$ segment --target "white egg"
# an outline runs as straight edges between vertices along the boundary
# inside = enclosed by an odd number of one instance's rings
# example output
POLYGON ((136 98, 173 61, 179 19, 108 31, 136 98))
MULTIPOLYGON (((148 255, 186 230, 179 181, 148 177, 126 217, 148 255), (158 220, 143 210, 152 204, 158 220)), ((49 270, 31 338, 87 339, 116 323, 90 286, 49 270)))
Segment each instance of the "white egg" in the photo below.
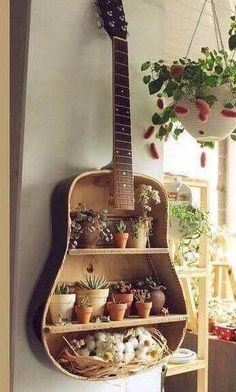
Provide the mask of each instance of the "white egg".
POLYGON ((138 339, 134 337, 133 337, 129 339, 129 341, 133 346, 134 349, 137 349, 139 345, 138 339))
POLYGON ((125 352, 127 352, 132 351, 130 352, 134 351, 134 348, 132 343, 130 342, 126 342, 124 345, 125 352))
POLYGON ((130 352, 128 352, 124 354, 124 360, 125 364, 127 364, 131 362, 135 357, 135 353, 133 352, 134 353, 130 352))
POLYGON ((124 360, 124 356, 123 352, 117 352, 116 357, 117 361, 119 362, 123 362, 124 360))
POLYGON ((146 359, 146 352, 143 350, 138 349, 137 351, 136 349, 136 358, 142 360, 146 359))
POLYGON ((140 334, 141 336, 145 330, 145 328, 143 327, 138 327, 137 329, 136 327, 135 334, 137 338, 140 334))

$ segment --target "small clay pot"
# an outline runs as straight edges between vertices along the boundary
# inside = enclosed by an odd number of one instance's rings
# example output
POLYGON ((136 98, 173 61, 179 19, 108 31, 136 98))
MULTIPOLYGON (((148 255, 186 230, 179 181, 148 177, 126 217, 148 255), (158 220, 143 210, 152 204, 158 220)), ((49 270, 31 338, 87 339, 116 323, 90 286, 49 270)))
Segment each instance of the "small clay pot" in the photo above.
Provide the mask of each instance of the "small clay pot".
POLYGON ((109 303, 108 309, 110 316, 111 321, 122 321, 124 318, 125 312, 127 308, 127 303, 109 303))
POLYGON ((128 294, 116 293, 114 294, 115 302, 118 303, 126 303, 127 305, 127 310, 126 308, 125 316, 126 318, 129 317, 130 313, 130 311, 133 300, 134 297, 132 293, 128 294))
POLYGON ((114 241, 116 248, 126 248, 127 243, 129 235, 129 233, 114 233, 113 235, 114 241))
POLYGON ((153 304, 152 311, 153 314, 161 314, 161 312, 165 303, 165 301, 166 297, 164 292, 162 291, 165 290, 165 287, 160 285, 161 286, 157 286, 154 288, 152 288, 151 295, 151 299, 153 304))
POLYGON ((152 302, 147 302, 141 303, 137 302, 136 305, 136 309, 137 307, 138 314, 140 318, 147 318, 149 317, 152 306, 152 302))
POLYGON ((75 306, 75 310, 78 321, 82 324, 86 324, 90 322, 91 316, 93 311, 93 307, 92 306, 85 308, 79 306, 75 306))

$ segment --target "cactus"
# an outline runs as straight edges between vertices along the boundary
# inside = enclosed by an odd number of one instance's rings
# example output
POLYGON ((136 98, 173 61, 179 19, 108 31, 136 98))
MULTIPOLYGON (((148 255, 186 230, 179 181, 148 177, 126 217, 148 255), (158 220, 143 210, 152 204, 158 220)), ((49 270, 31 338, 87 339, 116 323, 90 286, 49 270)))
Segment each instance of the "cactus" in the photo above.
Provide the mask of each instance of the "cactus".
POLYGON ((119 233, 124 233, 126 229, 126 225, 123 220, 120 220, 116 225, 116 232, 119 233))
POLYGON ((69 294, 69 286, 64 283, 60 283, 62 284, 57 284, 57 286, 56 286, 54 294, 58 295, 69 294))
POLYGON ((99 277, 94 275, 95 276, 86 276, 86 277, 85 281, 79 281, 75 282, 75 288, 80 289, 92 290, 97 289, 105 289, 110 287, 110 283, 103 277, 99 277))

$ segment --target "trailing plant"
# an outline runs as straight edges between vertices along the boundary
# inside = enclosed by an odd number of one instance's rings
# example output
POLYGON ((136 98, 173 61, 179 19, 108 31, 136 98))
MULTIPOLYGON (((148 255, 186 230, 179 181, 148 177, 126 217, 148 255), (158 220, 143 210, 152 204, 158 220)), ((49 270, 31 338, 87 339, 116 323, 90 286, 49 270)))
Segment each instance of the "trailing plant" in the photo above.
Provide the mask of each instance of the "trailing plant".
POLYGON ((57 284, 57 285, 54 292, 55 295, 60 295, 69 294, 70 288, 69 290, 69 286, 64 283, 60 284, 57 284))
POLYGON ((86 277, 85 281, 76 281, 75 284, 75 288, 78 289, 92 290, 99 289, 106 289, 110 287, 110 283, 103 277, 99 277, 95 275, 91 276, 86 276, 86 277))
POLYGON ((88 222, 88 230, 92 233, 97 229, 99 233, 101 238, 103 238, 108 242, 112 239, 112 235, 109 228, 107 227, 109 222, 107 215, 107 210, 98 211, 94 209, 88 209, 85 204, 79 203, 76 211, 71 213, 71 229, 70 244, 70 248, 76 248, 78 244, 78 241, 84 232, 83 227, 83 222, 88 222))
POLYGON ((196 208, 190 205, 184 203, 178 204, 174 203, 170 203, 170 218, 174 218, 178 219, 179 223, 180 233, 180 239, 179 248, 184 261, 189 262, 190 255, 195 263, 199 249, 199 241, 202 234, 210 238, 211 236, 211 228, 209 220, 209 214, 205 212, 202 208, 196 208))
POLYGON ((152 217, 140 217, 136 218, 131 218, 130 221, 131 237, 134 238, 139 238, 139 229, 143 228, 143 226, 145 226, 148 234, 149 236, 152 235, 152 217))
POLYGON ((115 231, 118 233, 124 233, 126 229, 126 225, 124 221, 122 220, 121 220, 116 224, 115 231))
POLYGON ((137 279, 134 284, 134 288, 137 289, 145 289, 150 291, 156 287, 160 285, 160 283, 158 279, 151 277, 153 276, 148 276, 143 279, 137 279))
POLYGON ((91 306, 89 301, 89 297, 87 296, 80 296, 78 299, 78 306, 81 308, 85 309, 91 306))
MULTIPOLYGON (((147 61, 141 65, 141 70, 146 72, 143 81, 147 86, 151 95, 157 94, 157 99, 156 103, 159 110, 152 115, 152 123, 158 127, 157 132, 151 125, 147 131, 144 138, 148 138, 155 133, 155 138, 159 140, 167 140, 170 134, 176 139, 185 131, 179 121, 179 117, 188 115, 189 109, 179 101, 183 99, 187 99, 194 103, 199 112, 199 120, 203 122, 207 121, 212 108, 217 101, 217 97, 211 91, 212 88, 227 84, 232 94, 232 99, 226 103, 221 113, 224 117, 236 117, 236 60, 223 49, 216 51, 203 46, 201 52, 202 56, 195 61, 185 57, 176 60, 170 65, 161 60, 155 62, 147 61), (165 106, 163 98, 171 98, 171 101, 165 106)), ((236 47, 236 18, 234 14, 231 18, 228 43, 230 51, 235 51, 236 47)), ((201 147, 207 146, 214 149, 214 142, 205 142, 200 142, 201 147)), ((236 128, 231 134, 232 140, 236 140, 236 128)))
POLYGON ((114 293, 127 294, 133 293, 132 292, 132 283, 127 281, 119 281, 113 285, 112 290, 114 293))

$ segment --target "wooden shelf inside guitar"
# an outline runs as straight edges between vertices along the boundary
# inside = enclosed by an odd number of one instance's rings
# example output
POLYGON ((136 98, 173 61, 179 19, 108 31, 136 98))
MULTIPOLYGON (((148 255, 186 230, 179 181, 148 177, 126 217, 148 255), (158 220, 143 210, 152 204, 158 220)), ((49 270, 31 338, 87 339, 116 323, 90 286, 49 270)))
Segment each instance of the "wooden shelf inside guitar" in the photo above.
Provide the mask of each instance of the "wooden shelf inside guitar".
POLYGON ((168 254, 169 251, 168 248, 127 248, 123 249, 117 248, 97 248, 93 249, 70 249, 67 253, 71 256, 98 255, 125 255, 152 254, 168 254))
POLYGON ((172 376, 188 372, 190 372, 205 368, 205 360, 201 359, 197 359, 188 363, 178 364, 168 364, 167 367, 167 376, 172 376))
POLYGON ((53 334, 74 332, 94 330, 107 329, 119 328, 139 326, 159 324, 162 323, 169 323, 173 322, 184 321, 188 319, 188 316, 184 314, 174 314, 166 316, 151 316, 146 319, 135 317, 130 317, 121 321, 116 321, 96 323, 80 324, 76 322, 73 322, 69 324, 61 325, 46 325, 44 328, 44 332, 53 334))

